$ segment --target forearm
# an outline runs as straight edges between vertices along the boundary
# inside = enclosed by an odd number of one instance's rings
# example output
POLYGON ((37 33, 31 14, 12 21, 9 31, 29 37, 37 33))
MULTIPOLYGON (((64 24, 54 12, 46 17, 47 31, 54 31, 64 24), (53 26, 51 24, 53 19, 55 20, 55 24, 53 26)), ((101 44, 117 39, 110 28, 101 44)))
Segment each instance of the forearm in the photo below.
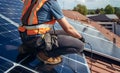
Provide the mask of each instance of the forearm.
POLYGON ((58 20, 59 24, 61 25, 65 32, 76 38, 81 38, 82 37, 73 26, 69 24, 65 18, 61 18, 63 19, 58 20))
POLYGON ((81 38, 82 36, 76 31, 74 27, 70 27, 72 28, 69 28, 66 32, 72 36, 76 38, 81 38))

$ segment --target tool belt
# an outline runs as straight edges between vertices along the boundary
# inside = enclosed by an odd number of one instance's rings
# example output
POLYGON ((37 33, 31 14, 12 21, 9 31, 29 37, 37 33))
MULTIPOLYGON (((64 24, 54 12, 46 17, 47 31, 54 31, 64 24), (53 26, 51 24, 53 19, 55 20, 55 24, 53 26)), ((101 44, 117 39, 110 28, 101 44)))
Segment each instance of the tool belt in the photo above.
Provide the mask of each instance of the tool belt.
POLYGON ((21 32, 26 32, 28 34, 26 35, 31 35, 44 34, 50 31, 51 27, 50 29, 50 25, 44 24, 40 25, 36 25, 32 26, 19 26, 18 30, 21 32))
POLYGON ((39 25, 35 26, 20 26, 18 29, 20 33, 21 38, 23 43, 27 42, 28 46, 35 48, 35 47, 32 46, 36 46, 36 48, 41 48, 43 45, 44 50, 50 51, 51 50, 58 47, 59 45, 58 44, 57 35, 55 34, 50 34, 49 32, 51 28, 47 26, 40 26, 42 25, 38 26, 39 25), (39 35, 39 37, 30 41, 28 41, 29 37, 36 35, 34 36, 39 35))

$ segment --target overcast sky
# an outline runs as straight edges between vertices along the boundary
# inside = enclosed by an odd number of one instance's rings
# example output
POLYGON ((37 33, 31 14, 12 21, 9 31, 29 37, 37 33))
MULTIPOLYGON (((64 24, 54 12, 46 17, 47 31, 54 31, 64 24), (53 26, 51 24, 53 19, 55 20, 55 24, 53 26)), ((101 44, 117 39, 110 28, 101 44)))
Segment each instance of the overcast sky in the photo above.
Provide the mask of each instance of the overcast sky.
POLYGON ((79 2, 79 4, 83 4, 83 5, 87 6, 88 9, 94 9, 99 8, 103 8, 107 5, 109 4, 115 7, 120 7, 120 0, 58 0, 59 3, 62 9, 73 9, 73 7, 77 5, 79 2))

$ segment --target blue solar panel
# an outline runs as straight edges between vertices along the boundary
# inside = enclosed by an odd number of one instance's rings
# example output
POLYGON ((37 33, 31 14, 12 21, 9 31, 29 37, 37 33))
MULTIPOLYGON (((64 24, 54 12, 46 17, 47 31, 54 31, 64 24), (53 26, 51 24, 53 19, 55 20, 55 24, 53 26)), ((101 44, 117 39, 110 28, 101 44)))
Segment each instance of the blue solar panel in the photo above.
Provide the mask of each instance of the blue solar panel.
MULTIPOLYGON (((21 12, 23 5, 20 1, 21 0, 0 0, 0 50, 1 48, 0 52, 0 56, 2 56, 15 62, 16 60, 17 54, 18 56, 18 49, 17 51, 18 46, 22 43, 21 42, 18 31, 17 30, 18 25, 22 24, 21 23, 20 20, 21 12)), ((46 73, 46 72, 49 73, 67 73, 65 72, 72 73, 90 73, 89 70, 88 66, 85 59, 84 54, 82 56, 80 55, 75 54, 72 54, 63 56, 62 55, 63 59, 62 63, 55 65, 50 65, 44 64, 37 59, 36 59, 33 61, 29 63, 30 64, 26 66, 33 69, 39 72, 46 73)), ((22 68, 19 66, 16 67, 14 67, 14 69, 9 71, 9 73, 13 73, 19 70, 23 70, 24 73, 32 73, 30 72, 22 67, 22 68)), ((61 27, 57 24, 55 25, 56 29, 61 29, 61 27)), ((2 66, 0 66, 0 71, 1 71, 0 73, 2 73, 1 69, 3 70, 5 69, 2 69, 2 66)), ((9 64, 11 64, 10 62, 9 64)), ((8 69, 7 67, 6 69, 8 69)))
POLYGON ((69 55, 62 56, 63 60, 62 59, 62 63, 55 65, 43 64, 40 62, 38 61, 40 60, 36 60, 29 64, 32 66, 33 66, 33 69, 35 67, 38 72, 45 73, 90 73, 89 70, 89 69, 85 60, 85 57, 82 55, 73 54, 69 54, 69 55))
MULTIPOLYGON (((90 43, 92 47, 94 53, 101 55, 105 57, 110 58, 112 59, 120 62, 120 56, 117 54, 120 54, 120 48, 116 46, 113 42, 109 41, 102 33, 95 28, 91 26, 87 26, 87 25, 73 20, 69 19, 68 20, 81 34, 82 32, 83 37, 85 38, 86 42, 90 43)), ((86 51, 90 51, 91 53, 91 47, 87 44, 86 43, 85 48, 86 51)))
POLYGON ((9 69, 9 68, 13 66, 13 64, 12 63, 5 60, 0 57, 0 73, 2 73, 9 69))
POLYGON ((35 73, 31 71, 24 68, 20 66, 17 66, 15 67, 11 70, 7 73, 35 73))
POLYGON ((0 56, 0 73, 39 73, 35 71, 24 66, 13 62, 5 58, 0 56))
POLYGON ((0 13, 14 21, 18 23, 20 23, 20 18, 21 14, 22 4, 20 1, 21 0, 14 0, 14 2, 11 0, 7 1, 9 0, 1 0, 0 3, 0 13))
POLYGON ((17 48, 18 46, 21 42, 19 36, 19 34, 17 30, 17 27, 11 24, 11 23, 4 19, 0 17, 0 47, 1 51, 0 49, 0 55, 8 58, 9 59, 15 59, 16 58, 15 53, 17 56, 17 48))

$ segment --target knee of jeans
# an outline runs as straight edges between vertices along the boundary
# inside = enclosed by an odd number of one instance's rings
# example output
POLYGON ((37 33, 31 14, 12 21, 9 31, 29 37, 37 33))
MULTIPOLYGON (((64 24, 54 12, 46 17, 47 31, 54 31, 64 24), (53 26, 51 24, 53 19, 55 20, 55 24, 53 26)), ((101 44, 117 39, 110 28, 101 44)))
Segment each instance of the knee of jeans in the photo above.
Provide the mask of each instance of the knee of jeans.
POLYGON ((81 43, 79 47, 79 52, 83 52, 84 48, 85 44, 84 46, 84 43, 81 43))

